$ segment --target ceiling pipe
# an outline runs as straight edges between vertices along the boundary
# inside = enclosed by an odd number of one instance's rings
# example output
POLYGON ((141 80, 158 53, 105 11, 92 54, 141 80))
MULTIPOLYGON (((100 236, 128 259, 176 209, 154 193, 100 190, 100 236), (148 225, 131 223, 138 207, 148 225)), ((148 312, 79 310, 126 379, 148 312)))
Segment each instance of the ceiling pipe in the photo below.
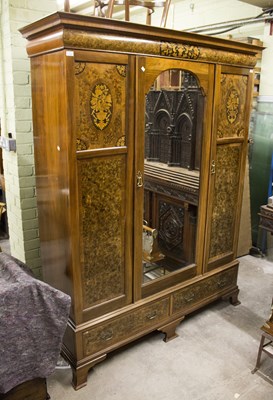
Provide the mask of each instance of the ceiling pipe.
POLYGON ((227 28, 225 29, 237 27, 238 28, 245 25, 259 23, 273 21, 273 16, 264 16, 266 17, 250 18, 237 20, 226 22, 219 23, 215 24, 206 25, 199 27, 183 29, 184 32, 190 32, 201 33, 207 31, 212 31, 218 29, 227 28))

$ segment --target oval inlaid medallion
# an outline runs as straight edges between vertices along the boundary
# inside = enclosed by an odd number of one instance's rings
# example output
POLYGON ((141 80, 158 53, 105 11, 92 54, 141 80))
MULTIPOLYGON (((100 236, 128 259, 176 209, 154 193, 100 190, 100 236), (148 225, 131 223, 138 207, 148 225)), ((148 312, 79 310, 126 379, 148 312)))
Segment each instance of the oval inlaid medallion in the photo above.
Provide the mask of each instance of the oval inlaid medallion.
POLYGON ((90 104, 90 113, 92 121, 95 127, 100 130, 104 130, 109 124, 111 120, 112 114, 113 101, 110 89, 105 83, 100 83, 95 85, 91 93, 90 104))
POLYGON ((226 109, 228 122, 232 124, 234 123, 238 115, 239 111, 239 95, 238 91, 234 88, 232 88, 229 93, 227 99, 226 109))

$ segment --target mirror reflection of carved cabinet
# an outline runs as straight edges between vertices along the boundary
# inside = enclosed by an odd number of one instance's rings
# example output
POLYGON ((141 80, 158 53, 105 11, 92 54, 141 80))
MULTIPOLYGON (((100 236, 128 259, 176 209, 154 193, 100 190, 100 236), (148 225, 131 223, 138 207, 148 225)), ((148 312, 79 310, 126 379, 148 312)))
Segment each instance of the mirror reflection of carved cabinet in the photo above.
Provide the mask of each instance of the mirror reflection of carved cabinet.
POLYGON ((200 160, 201 137, 202 109, 203 97, 200 89, 195 77, 189 72, 178 70, 167 70, 159 75, 154 86, 148 93, 146 97, 146 119, 145 142, 145 158, 149 161, 157 161, 168 165, 186 168, 190 170, 199 169, 200 160), (176 80, 174 84, 172 75, 176 75, 176 80))
POLYGON ((259 47, 213 38, 122 22, 58 12, 20 30, 28 42, 27 48, 31 64, 35 161, 41 249, 44 280, 73 297, 71 313, 61 352, 73 369, 73 387, 78 389, 86 384, 89 369, 105 358, 108 353, 154 330, 164 331, 166 341, 176 337, 175 328, 187 314, 219 298, 226 298, 236 305, 239 290, 237 284, 238 263, 236 252, 246 152, 252 81, 252 70, 259 47))
POLYGON ((193 263, 195 259, 196 231, 199 190, 199 175, 202 138, 203 102, 204 98, 196 77, 188 71, 177 69, 171 69, 160 73, 146 96, 145 122, 144 187, 144 218, 148 225, 158 230, 158 245, 165 258, 151 263, 145 262, 143 280, 154 279, 193 263))

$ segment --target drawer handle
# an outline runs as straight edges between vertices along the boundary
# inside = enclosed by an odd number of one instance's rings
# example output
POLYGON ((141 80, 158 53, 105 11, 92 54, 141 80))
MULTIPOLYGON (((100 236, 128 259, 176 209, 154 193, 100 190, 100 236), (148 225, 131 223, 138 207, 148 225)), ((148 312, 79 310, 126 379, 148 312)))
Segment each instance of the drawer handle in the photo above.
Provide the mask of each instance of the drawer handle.
POLYGON ((185 296, 185 301, 188 303, 192 301, 194 299, 195 295, 193 294, 189 294, 186 298, 185 296))
POLYGON ((218 288, 223 288, 226 284, 226 280, 219 280, 217 283, 218 288))
POLYGON ((102 332, 101 332, 100 336, 101 340, 106 341, 108 341, 112 339, 113 337, 113 331, 110 329, 102 332))
POLYGON ((157 314, 157 312, 155 311, 152 312, 146 315, 146 318, 150 320, 152 320, 156 318, 157 314))

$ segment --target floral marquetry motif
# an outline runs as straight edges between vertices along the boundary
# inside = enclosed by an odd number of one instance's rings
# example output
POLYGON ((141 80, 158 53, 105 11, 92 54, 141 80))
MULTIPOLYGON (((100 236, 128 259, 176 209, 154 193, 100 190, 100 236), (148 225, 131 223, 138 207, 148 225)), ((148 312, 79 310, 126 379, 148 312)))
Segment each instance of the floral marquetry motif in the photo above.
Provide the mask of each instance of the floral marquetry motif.
POLYGON ((77 75, 81 74, 84 70, 86 66, 86 63, 84 62, 79 62, 75 64, 75 75, 77 75))
POLYGON ((170 57, 186 58, 217 63, 226 63, 243 66, 255 66, 257 60, 255 55, 247 54, 240 52, 232 52, 227 49, 223 50, 219 50, 210 48, 201 44, 197 47, 192 45, 177 43, 164 42, 146 39, 147 40, 137 40, 133 38, 118 36, 113 41, 113 34, 109 35, 105 34, 100 34, 65 29, 63 33, 64 44, 68 47, 75 47, 85 49, 97 49, 106 51, 125 52, 139 54, 160 55, 170 57))
POLYGON ((245 76, 230 74, 222 74, 221 79, 221 91, 219 107, 217 136, 218 138, 239 137, 244 137, 247 133, 245 121, 245 113, 247 93, 247 77, 245 76))
POLYGON ((80 201, 81 251, 81 259, 83 290, 83 302, 85 308, 111 299, 124 294, 124 246, 125 224, 124 220, 125 204, 125 194, 124 190, 125 182, 125 156, 113 156, 110 158, 97 158, 79 161, 79 173, 78 177, 80 188, 80 201))
POLYGON ((161 43, 160 50, 161 55, 165 56, 174 57, 184 58, 193 59, 198 59, 200 55, 200 51, 198 47, 173 43, 169 43, 165 42, 167 43, 161 43))
POLYGON ((122 137, 118 138, 117 143, 116 145, 119 146, 125 146, 125 136, 120 136, 122 137))
POLYGON ((118 72, 121 76, 126 77, 126 66, 124 65, 117 65, 116 67, 118 72))
POLYGON ((228 96, 226 109, 227 111, 227 118, 229 123, 232 124, 234 123, 238 115, 239 111, 239 95, 236 89, 231 89, 228 96))
POLYGON ((90 108, 91 117, 92 121, 96 127, 100 130, 104 130, 109 124, 111 120, 112 112, 112 104, 113 106, 112 96, 109 88, 103 83, 99 83, 101 84, 96 84, 91 93, 90 108))
MULTIPOLYGON (((75 62, 75 73, 78 103, 76 124, 77 128, 77 151, 84 150, 118 146, 120 137, 126 138, 126 125, 125 121, 126 115, 126 91, 127 81, 125 76, 118 71, 117 66, 112 64, 94 63, 88 62, 84 63, 80 62, 75 62)), ((121 70, 126 71, 126 66, 121 64, 121 70)))
POLYGON ((77 151, 78 150, 87 150, 87 148, 88 148, 86 143, 82 140, 81 139, 77 139, 76 142, 77 151))
POLYGON ((241 149, 241 144, 235 144, 233 145, 219 145, 217 149, 216 170, 215 190, 213 207, 211 231, 210 253, 210 257, 218 256, 233 251, 233 236, 235 221, 237 210, 239 177, 241 149))

